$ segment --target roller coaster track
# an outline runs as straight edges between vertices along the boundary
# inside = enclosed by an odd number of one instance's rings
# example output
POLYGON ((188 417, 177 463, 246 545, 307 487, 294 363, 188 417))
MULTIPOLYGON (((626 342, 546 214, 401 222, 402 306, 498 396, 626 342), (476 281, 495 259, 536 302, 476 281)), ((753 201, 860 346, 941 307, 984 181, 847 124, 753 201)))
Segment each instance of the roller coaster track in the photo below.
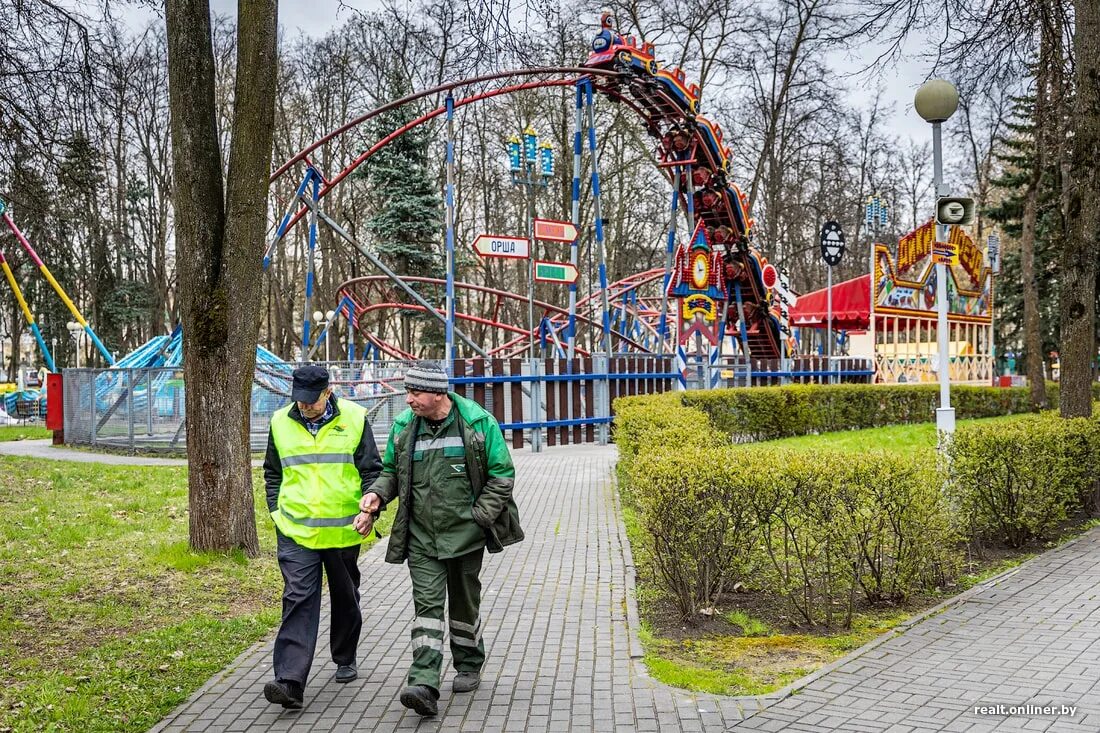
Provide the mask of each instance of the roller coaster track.
MULTIPOLYGON (((745 314, 744 335, 754 357, 774 357, 780 353, 778 324, 769 307, 759 272, 765 260, 747 244, 751 224, 738 188, 726 180, 728 150, 722 146, 720 127, 681 107, 655 79, 622 70, 582 67, 543 67, 500 72, 443 84, 383 105, 333 130, 296 154, 272 174, 272 183, 303 164, 317 170, 321 180, 318 198, 323 198, 384 146, 412 129, 446 113, 446 105, 441 105, 379 139, 335 175, 327 176, 314 163, 312 155, 325 144, 385 112, 425 98, 451 97, 455 110, 479 101, 532 89, 569 86, 588 81, 595 91, 635 112, 642 119, 649 134, 657 139, 661 170, 677 188, 679 201, 712 231, 722 233, 728 279, 741 283, 742 304, 745 314), (689 131, 690 145, 675 151, 669 141, 670 133, 689 131), (466 96, 454 100, 453 95, 461 89, 466 96)), ((632 275, 608 286, 613 346, 619 350, 669 353, 674 346, 675 334, 661 335, 662 297, 665 268, 656 268, 632 275)), ((568 312, 550 303, 537 303, 547 326, 532 333, 529 328, 499 320, 506 302, 523 299, 516 294, 469 283, 454 283, 457 289, 492 301, 491 314, 457 313, 455 320, 503 330, 509 340, 492 350, 495 357, 523 354, 531 340, 547 332, 555 341, 567 328, 568 312)), ((366 330, 370 313, 387 310, 426 312, 427 307, 393 298, 392 289, 383 288, 384 275, 345 282, 339 290, 355 302, 358 327, 367 340, 392 357, 409 358, 411 354, 366 330)), ((578 336, 584 328, 600 328, 602 295, 598 290, 578 302, 576 312, 578 336)), ((299 207, 290 206, 268 252, 272 251, 287 230, 310 211, 299 187, 299 207)), ((732 306, 726 333, 737 338, 742 331, 737 322, 737 312, 732 306)), ((444 282, 436 279, 406 277, 405 282, 432 286, 444 282)))

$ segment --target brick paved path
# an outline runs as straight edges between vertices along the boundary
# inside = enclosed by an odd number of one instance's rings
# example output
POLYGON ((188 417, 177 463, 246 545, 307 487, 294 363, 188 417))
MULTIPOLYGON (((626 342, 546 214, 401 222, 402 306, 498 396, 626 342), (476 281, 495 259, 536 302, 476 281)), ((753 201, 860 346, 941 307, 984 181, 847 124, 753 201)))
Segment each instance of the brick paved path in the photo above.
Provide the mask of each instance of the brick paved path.
MULTIPOLYGON (((488 655, 482 686, 472 694, 453 696, 450 690, 450 657, 447 649, 439 717, 425 720, 402 707, 397 699, 411 658, 409 634, 413 613, 407 567, 384 564, 382 542, 362 557, 364 632, 360 647, 360 679, 346 686, 330 682, 334 669, 325 642, 320 644, 302 712, 285 712, 263 700, 262 685, 271 675, 271 640, 251 648, 154 729, 160 731, 205 730, 430 731, 719 731, 741 718, 737 702, 672 690, 649 679, 640 660, 640 650, 626 620, 637 630, 629 549, 615 504, 610 475, 616 455, 614 447, 583 446, 549 449, 540 454, 516 451, 516 492, 527 540, 497 555, 486 555, 482 616, 488 655)), ((321 640, 327 640, 327 621, 322 618, 321 640)))
POLYGON ((1100 531, 1098 527, 1075 541, 1036 558, 994 584, 978 588, 943 612, 913 625, 908 630, 841 664, 798 692, 733 727, 732 731, 852 732, 1021 731, 1100 732, 1100 531), (1077 706, 1074 716, 1024 713, 1010 715, 976 714, 974 706, 1077 706))
POLYGON ((330 682, 334 668, 322 643, 302 712, 284 712, 263 700, 262 685, 270 676, 271 640, 250 649, 154 729, 158 731, 284 730, 363 731, 780 731, 823 733, 830 731, 1063 731, 1077 733, 1100 731, 1100 527, 1070 544, 1027 563, 1011 575, 970 591, 943 611, 820 672, 793 695, 756 698, 717 698, 670 689, 649 679, 640 660, 630 554, 610 483, 614 447, 552 448, 541 454, 516 451, 517 492, 528 540, 485 560, 483 618, 489 654, 482 687, 470 695, 452 696, 447 669, 438 718, 421 720, 397 702, 409 661, 409 628, 413 613, 406 567, 384 564, 382 542, 363 557, 365 631, 360 647, 360 680, 344 686, 330 682), (976 715, 974 705, 1076 705, 1076 715, 976 715))

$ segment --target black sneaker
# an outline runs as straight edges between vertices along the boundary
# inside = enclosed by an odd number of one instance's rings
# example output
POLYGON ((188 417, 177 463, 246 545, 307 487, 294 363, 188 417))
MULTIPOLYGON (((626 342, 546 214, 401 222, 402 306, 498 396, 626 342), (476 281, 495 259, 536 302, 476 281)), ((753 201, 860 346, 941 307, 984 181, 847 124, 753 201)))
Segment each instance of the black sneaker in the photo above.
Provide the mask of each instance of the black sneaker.
POLYGON ((338 683, 348 683, 356 679, 357 679, 357 667, 353 664, 348 665, 339 665, 335 675, 335 681, 338 683))
POLYGON ((479 672, 459 671, 452 683, 452 688, 455 693, 463 693, 470 692, 478 688, 480 683, 480 676, 479 672))
POLYGON ((303 689, 301 685, 292 681, 285 681, 277 680, 266 683, 264 689, 264 695, 268 702, 281 705, 287 709, 301 709, 303 705, 303 689))
POLYGON ((404 688, 400 696, 400 701, 402 705, 425 717, 435 716, 438 711, 437 704, 438 692, 425 685, 415 685, 404 688))

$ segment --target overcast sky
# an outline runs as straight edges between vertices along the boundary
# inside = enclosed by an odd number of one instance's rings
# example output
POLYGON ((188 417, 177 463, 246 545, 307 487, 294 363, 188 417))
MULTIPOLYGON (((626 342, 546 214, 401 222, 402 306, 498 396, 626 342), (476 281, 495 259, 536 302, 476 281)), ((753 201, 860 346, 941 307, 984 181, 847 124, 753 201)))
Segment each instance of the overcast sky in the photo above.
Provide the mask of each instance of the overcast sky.
MULTIPOLYGON (((879 76, 866 79, 848 79, 847 84, 852 94, 873 95, 876 87, 882 87, 885 101, 893 104, 894 111, 889 128, 890 132, 903 140, 911 138, 919 142, 931 141, 931 127, 912 110, 913 95, 928 74, 928 64, 910 60, 882 72, 879 76)), ((382 6, 378 0, 285 0, 279 0, 280 24, 286 34, 292 37, 300 31, 311 36, 320 37, 350 17, 352 11, 348 9, 371 10, 382 6)), ((844 53, 835 53, 830 58, 830 62, 838 71, 859 68, 874 60, 878 50, 873 47, 863 47, 863 53, 850 58, 844 53)), ((121 15, 133 26, 140 26, 156 17, 155 11, 127 8, 121 15)), ((212 11, 221 15, 236 16, 237 0, 211 0, 212 11)), ((909 48, 920 47, 920 43, 910 42, 909 48)), ((945 147, 945 158, 950 158, 950 150, 945 147)), ((948 129, 958 118, 944 124, 948 129)), ((595 10, 591 21, 595 23, 595 10)))

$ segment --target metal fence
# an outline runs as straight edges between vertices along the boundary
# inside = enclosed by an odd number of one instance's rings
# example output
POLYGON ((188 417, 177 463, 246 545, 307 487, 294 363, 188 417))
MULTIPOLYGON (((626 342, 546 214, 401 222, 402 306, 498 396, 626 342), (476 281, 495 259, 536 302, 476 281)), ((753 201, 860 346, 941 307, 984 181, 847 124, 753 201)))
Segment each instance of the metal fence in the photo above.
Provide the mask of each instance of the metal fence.
MULTIPOLYGON (((580 359, 527 359, 457 360, 454 364, 453 390, 478 401, 496 417, 516 448, 530 442, 533 449, 564 443, 607 442, 615 397, 671 390, 676 377, 671 357, 594 357, 580 359)), ((64 369, 64 427, 66 443, 136 451, 184 451, 186 443, 184 377, 181 368, 139 368, 131 369, 64 369)), ((365 406, 376 440, 385 441, 394 417, 406 408, 402 377, 411 362, 395 361, 321 362, 330 372, 335 395, 365 406)), ((254 452, 265 448, 271 415, 290 401, 292 365, 257 365, 253 381, 249 438, 254 452)))

